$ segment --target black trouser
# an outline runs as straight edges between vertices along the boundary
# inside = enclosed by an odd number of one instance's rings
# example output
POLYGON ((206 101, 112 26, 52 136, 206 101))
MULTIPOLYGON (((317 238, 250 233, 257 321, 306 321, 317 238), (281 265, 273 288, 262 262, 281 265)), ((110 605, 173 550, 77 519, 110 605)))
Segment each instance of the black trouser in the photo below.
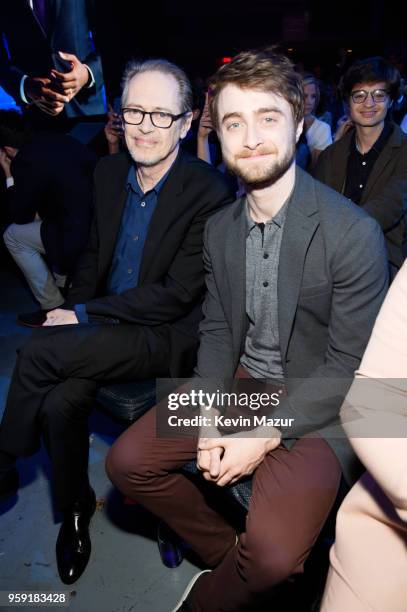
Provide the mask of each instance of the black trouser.
POLYGON ((153 328, 135 325, 73 325, 69 326, 42 328, 35 331, 29 341, 20 351, 9 389, 5 412, 0 428, 0 449, 17 457, 27 456, 37 451, 43 438, 52 462, 55 484, 56 503, 61 510, 66 510, 74 501, 81 500, 87 494, 89 486, 87 472, 89 448, 88 417, 95 403, 95 394, 100 386, 116 382, 168 376, 169 362, 169 331, 166 325, 153 328))

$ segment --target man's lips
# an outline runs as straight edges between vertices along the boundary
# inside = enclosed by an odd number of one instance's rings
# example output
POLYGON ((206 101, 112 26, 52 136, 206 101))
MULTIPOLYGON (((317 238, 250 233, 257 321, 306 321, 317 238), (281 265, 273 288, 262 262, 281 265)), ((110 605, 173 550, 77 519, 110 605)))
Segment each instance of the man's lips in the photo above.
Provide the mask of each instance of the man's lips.
POLYGON ((139 138, 135 138, 135 141, 137 145, 142 146, 150 147, 155 145, 156 144, 155 141, 139 138))
POLYGON ((258 159, 272 155, 273 155, 273 152, 269 151, 263 151, 261 152, 255 152, 252 154, 244 154, 237 156, 238 159, 249 160, 253 160, 258 159))

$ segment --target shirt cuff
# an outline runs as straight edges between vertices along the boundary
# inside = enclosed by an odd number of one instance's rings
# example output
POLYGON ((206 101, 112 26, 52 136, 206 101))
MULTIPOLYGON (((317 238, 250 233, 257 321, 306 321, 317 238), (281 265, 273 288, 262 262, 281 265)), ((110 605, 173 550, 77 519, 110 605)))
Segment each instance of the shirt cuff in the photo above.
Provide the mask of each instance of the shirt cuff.
POLYGON ((13 177, 9 177, 7 178, 6 179, 6 184, 7 188, 9 188, 13 186, 14 186, 14 179, 13 177))
POLYGON ((88 315, 86 311, 86 305, 84 304, 78 304, 74 305, 74 310, 79 323, 89 323, 89 320, 88 315))
POLYGON ((21 80, 20 83, 20 96, 22 100, 25 104, 30 104, 30 103, 27 99, 25 93, 24 85, 25 81, 28 77, 28 75, 24 75, 21 80))
POLYGON ((91 81, 90 82, 87 86, 86 84, 86 88, 92 88, 95 83, 95 79, 92 71, 90 67, 86 64, 83 65, 87 68, 87 69, 89 73, 91 81))

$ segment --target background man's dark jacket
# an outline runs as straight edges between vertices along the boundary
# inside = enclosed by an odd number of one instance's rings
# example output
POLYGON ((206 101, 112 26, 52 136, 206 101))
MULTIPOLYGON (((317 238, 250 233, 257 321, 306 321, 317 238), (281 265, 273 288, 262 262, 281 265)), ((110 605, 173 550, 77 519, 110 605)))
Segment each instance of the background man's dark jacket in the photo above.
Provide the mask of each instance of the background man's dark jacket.
POLYGON ((93 210, 92 194, 93 182, 93 174, 97 159, 92 151, 70 136, 48 133, 34 135, 30 142, 20 148, 11 165, 11 170, 15 183, 7 192, 11 222, 21 224, 32 222, 37 212, 43 221, 41 228, 41 237, 46 253, 46 258, 50 266, 54 271, 65 274, 71 274, 81 253, 85 248, 88 240, 93 210))
POLYGON ((198 338, 198 325, 202 316, 201 305, 204 292, 204 273, 202 255, 204 226, 208 218, 221 207, 233 201, 234 195, 222 174, 208 164, 181 151, 158 195, 157 205, 152 217, 142 255, 138 286, 117 295, 106 295, 108 279, 127 195, 126 185, 131 159, 124 153, 102 159, 95 170, 95 215, 88 247, 81 260, 64 308, 84 303, 88 314, 115 318, 123 322, 154 326, 165 324, 170 326, 171 346, 170 369, 172 376, 181 376, 184 371, 189 372, 195 363, 198 338))
MULTIPOLYGON (((403 248, 404 236, 406 232, 407 188, 407 137, 397 125, 393 124, 393 131, 375 163, 363 192, 360 205, 364 210, 377 220, 384 232, 388 251, 389 261, 399 269, 404 260, 403 248)), ((354 130, 350 130, 339 140, 328 147, 320 154, 314 173, 316 178, 342 194, 345 189, 347 166, 354 130)))
MULTIPOLYGON (((101 114, 105 112, 103 96, 103 78, 101 62, 88 33, 92 26, 91 17, 94 0, 48 0, 50 11, 49 37, 43 30, 30 7, 28 0, 3 0, 0 4, 0 31, 6 39, 7 48, 0 39, 0 85, 21 105, 20 84, 22 76, 27 75, 33 77, 46 77, 53 67, 66 73, 67 69, 57 54, 58 50, 76 55, 81 62, 87 64, 94 75, 95 85, 89 88, 83 88, 65 107, 67 118, 101 114)), ((34 113, 43 113, 35 108, 31 108, 34 113)))

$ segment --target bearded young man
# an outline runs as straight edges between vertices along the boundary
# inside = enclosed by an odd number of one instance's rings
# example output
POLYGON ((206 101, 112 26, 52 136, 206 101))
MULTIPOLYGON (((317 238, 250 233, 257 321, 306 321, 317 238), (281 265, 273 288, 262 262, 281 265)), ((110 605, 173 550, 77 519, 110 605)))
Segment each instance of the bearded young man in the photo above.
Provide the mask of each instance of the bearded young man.
POLYGON ((355 457, 346 440, 303 435, 333 423, 358 365, 387 288, 385 248, 380 228, 374 220, 295 166, 295 146, 302 129, 304 109, 302 82, 287 58, 265 50, 241 53, 216 73, 212 80, 210 109, 227 166, 243 181, 247 195, 228 209, 215 215, 206 225, 204 254, 207 287, 196 376, 197 387, 201 379, 249 378, 279 382, 286 389, 272 417, 292 419, 291 427, 269 428, 267 438, 263 429, 254 429, 248 437, 211 433, 211 437, 166 439, 155 435, 157 409, 150 411, 120 437, 108 455, 107 470, 115 485, 168 523, 214 571, 197 574, 175 609, 204 612, 252 610, 269 598, 273 587, 301 570, 336 498, 342 474, 351 485, 358 473, 355 457), (245 527, 237 543, 233 527, 207 502, 199 487, 178 471, 182 465, 195 457, 205 480, 220 488, 253 473, 253 491, 245 527))

